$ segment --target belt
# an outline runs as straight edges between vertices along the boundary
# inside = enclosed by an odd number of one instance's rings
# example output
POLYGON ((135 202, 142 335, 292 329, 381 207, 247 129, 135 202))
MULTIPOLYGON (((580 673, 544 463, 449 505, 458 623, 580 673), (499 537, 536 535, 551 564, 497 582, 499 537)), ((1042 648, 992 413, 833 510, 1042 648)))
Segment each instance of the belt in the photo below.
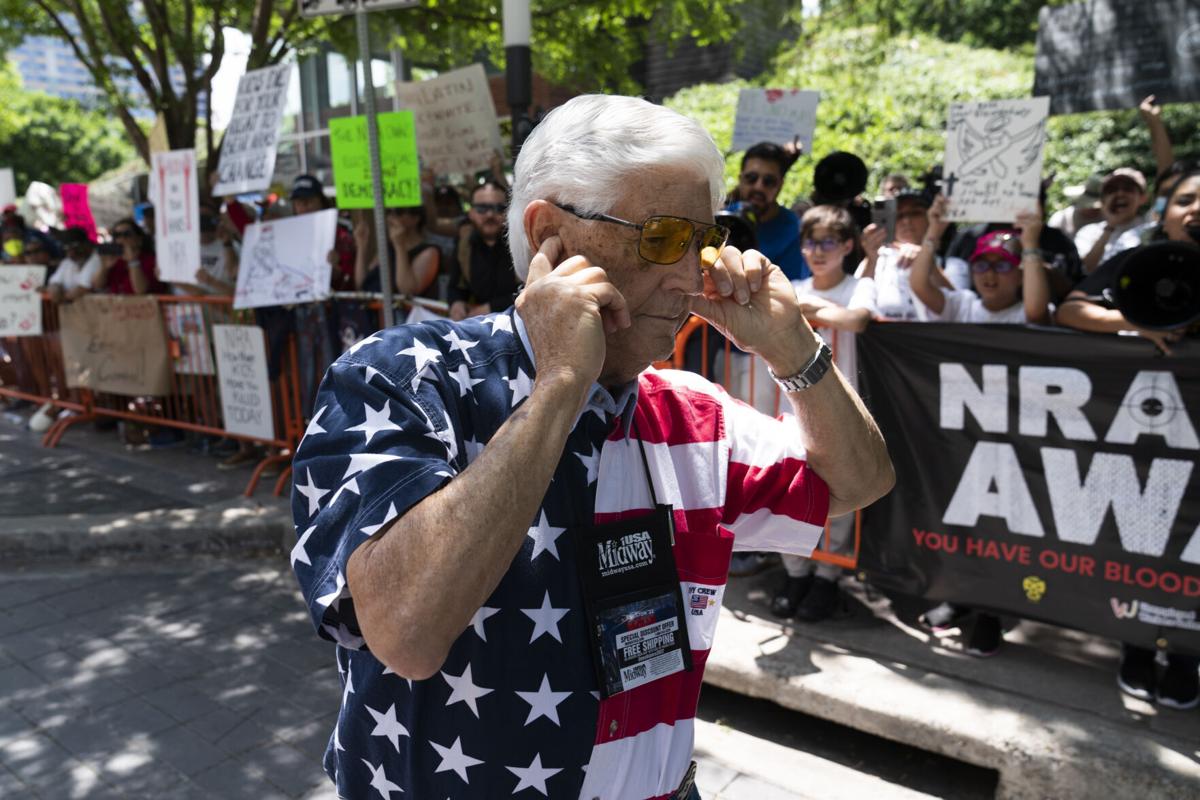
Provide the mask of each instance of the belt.
POLYGON ((692 760, 679 786, 671 796, 671 800, 688 800, 694 786, 697 769, 697 763, 692 760))

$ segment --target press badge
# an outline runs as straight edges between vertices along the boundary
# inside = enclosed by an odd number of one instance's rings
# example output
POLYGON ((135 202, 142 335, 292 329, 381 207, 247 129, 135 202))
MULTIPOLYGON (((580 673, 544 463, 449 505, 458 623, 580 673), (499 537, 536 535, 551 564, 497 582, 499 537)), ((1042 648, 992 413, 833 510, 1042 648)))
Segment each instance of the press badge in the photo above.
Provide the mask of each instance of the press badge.
POLYGON ((639 518, 601 525, 574 528, 578 566, 594 666, 602 696, 606 698, 678 672, 692 669, 692 658, 683 611, 683 602, 672 550, 674 532, 671 506, 657 505, 655 511, 639 518))

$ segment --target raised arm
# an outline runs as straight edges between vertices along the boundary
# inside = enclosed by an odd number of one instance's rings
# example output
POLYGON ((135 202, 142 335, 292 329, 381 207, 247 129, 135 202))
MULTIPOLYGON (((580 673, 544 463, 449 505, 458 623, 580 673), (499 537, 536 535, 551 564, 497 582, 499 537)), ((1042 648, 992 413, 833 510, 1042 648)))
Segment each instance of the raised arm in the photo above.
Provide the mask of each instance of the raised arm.
POLYGON ((1037 212, 1023 212, 1016 218, 1016 227, 1021 231, 1022 253, 1021 267, 1023 271, 1022 282, 1022 296, 1027 323, 1043 325, 1050 324, 1049 306, 1050 300, 1049 281, 1042 253, 1038 246, 1043 224, 1041 214, 1037 212))
POLYGON ((910 278, 910 284, 914 295, 936 315, 941 315, 945 306, 945 297, 938 285, 946 280, 943 275, 939 281, 934 278, 935 268, 934 264, 937 245, 945 231, 948 224, 945 218, 947 204, 944 196, 939 195, 932 205, 928 213, 929 225, 926 236, 912 263, 910 278))
POLYGON ((1175 159, 1173 148, 1169 135, 1161 117, 1162 106, 1157 103, 1155 95, 1150 95, 1139 104, 1139 112, 1150 134, 1152 150, 1155 159, 1157 172, 1161 174, 1173 164, 1175 159))

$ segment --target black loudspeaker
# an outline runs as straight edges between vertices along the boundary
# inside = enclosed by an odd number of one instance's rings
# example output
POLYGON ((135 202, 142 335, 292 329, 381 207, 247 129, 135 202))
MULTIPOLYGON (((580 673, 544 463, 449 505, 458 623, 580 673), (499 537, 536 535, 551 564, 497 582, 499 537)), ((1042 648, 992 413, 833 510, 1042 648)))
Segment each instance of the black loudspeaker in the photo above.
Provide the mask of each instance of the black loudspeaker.
POLYGON ((816 164, 813 177, 814 189, 814 204, 842 204, 860 195, 866 188, 868 177, 868 171, 865 164, 859 157, 847 152, 838 151, 826 156, 816 164))
POLYGON ((1163 241, 1141 246, 1130 252, 1119 269, 1112 288, 1112 299, 1126 319, 1143 328, 1161 330, 1174 329, 1189 326, 1200 320, 1200 246, 1185 242, 1163 241))
POLYGON ((745 209, 737 213, 721 212, 716 215, 715 222, 730 229, 730 236, 728 244, 742 251, 750 249, 757 249, 756 220, 752 212, 745 209))

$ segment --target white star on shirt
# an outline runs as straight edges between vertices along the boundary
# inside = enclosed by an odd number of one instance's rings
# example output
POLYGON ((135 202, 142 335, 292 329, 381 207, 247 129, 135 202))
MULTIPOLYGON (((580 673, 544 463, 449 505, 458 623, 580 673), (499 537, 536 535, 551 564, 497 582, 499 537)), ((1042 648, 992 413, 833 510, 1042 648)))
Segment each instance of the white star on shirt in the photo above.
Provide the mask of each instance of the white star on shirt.
POLYGON ((450 332, 442 337, 446 341, 450 344, 451 349, 460 352, 467 363, 473 363, 468 350, 478 345, 478 341, 471 341, 460 339, 457 331, 452 329, 450 332))
POLYGON ((446 702, 447 707, 457 702, 465 702, 476 717, 480 718, 477 703, 478 698, 490 694, 493 690, 474 684, 471 672, 471 667, 468 663, 462 676, 453 676, 444 671, 440 673, 452 689, 450 696, 446 702))
POLYGON ((394 386, 395 384, 385 375, 375 368, 369 365, 365 366, 364 375, 364 383, 369 384, 373 378, 377 376, 382 378, 388 385, 394 386))
POLYGON ((352 666, 348 664, 347 666, 346 677, 342 701, 342 706, 346 705, 349 694, 356 693, 352 685, 351 677, 352 675, 352 666))
POLYGON ((556 527, 549 525, 544 509, 537 524, 527 530, 527 536, 533 540, 533 549, 530 559, 532 563, 542 552, 549 552, 557 560, 561 560, 558 554, 556 546, 556 540, 567 529, 563 527, 556 527))
POLYGON ((362 759, 363 763, 371 770, 372 775, 372 779, 369 785, 381 794, 386 800, 390 800, 392 792, 403 792, 401 787, 390 781, 387 777, 382 763, 377 767, 372 764, 366 759, 362 759))
POLYGON ((396 355, 405 355, 413 357, 415 361, 415 370, 418 376, 422 373, 427 365, 438 361, 442 354, 437 350, 429 347, 419 339, 413 339, 413 346, 398 352, 396 355))
POLYGON ((483 320, 483 324, 492 325, 492 337, 499 331, 504 331, 510 334, 514 333, 513 332, 511 319, 507 314, 501 313, 483 320))
POLYGON ((369 470, 381 464, 396 460, 400 460, 400 456, 392 454, 372 453, 350 454, 350 460, 346 471, 342 478, 344 480, 369 470))
POLYGON ((304 547, 307 541, 318 526, 314 525, 306 530, 300 537, 297 543, 293 548, 290 555, 291 566, 294 568, 298 561, 311 567, 311 562, 304 547))
POLYGON ((368 445, 375 434, 387 430, 401 431, 401 427, 390 419, 390 402, 384 398, 382 406, 378 409, 372 409, 368 404, 363 403, 365 418, 363 423, 346 428, 346 432, 355 431, 363 432, 365 436, 364 446, 368 445))
POLYGON ((548 634, 561 643, 562 639, 558 629, 558 623, 568 612, 570 608, 554 608, 551 604, 548 589, 541 607, 536 609, 521 609, 522 613, 529 617, 534 623, 534 628, 530 641, 530 645, 544 634, 548 634))
POLYGON ((335 601, 339 599, 345 586, 345 579, 340 570, 336 573, 334 590, 328 594, 316 598, 316 602, 323 607, 329 606, 335 601))
POLYGON ((590 484, 596 481, 598 476, 598 470, 600 453, 593 444, 590 456, 579 453, 574 454, 584 464, 587 471, 587 483, 590 484))
POLYGON ((526 768, 510 767, 506 765, 506 769, 520 779, 512 794, 516 794, 525 788, 534 788, 544 796, 548 796, 545 780, 562 771, 562 768, 544 768, 541 763, 540 754, 536 754, 530 766, 526 768))
POLYGON ((468 463, 473 462, 484 449, 486 443, 478 442, 472 438, 464 439, 464 448, 468 463))
POLYGON ((343 493, 348 491, 354 494, 361 496, 361 492, 356 478, 352 478, 340 486, 331 499, 329 505, 334 505, 343 493))
POLYGON ((484 382, 483 378, 477 379, 473 379, 470 374, 466 363, 464 362, 454 371, 449 373, 458 385, 460 393, 459 396, 464 397, 473 390, 473 387, 479 383, 484 382))
POLYGON ((409 733, 403 724, 398 722, 395 712, 395 704, 392 704, 386 712, 378 712, 368 706, 364 706, 377 723, 370 735, 387 737, 398 753, 400 749, 398 740, 400 736, 408 737, 409 733))
POLYGON ((311 475, 311 469, 306 469, 308 485, 296 485, 296 491, 306 497, 308 501, 308 517, 313 516, 320 507, 319 502, 330 490, 326 489, 322 489, 315 484, 311 475))
POLYGON ((355 354, 358 350, 367 345, 374 342, 379 342, 383 340, 373 334, 360 340, 352 345, 347 349, 347 353, 351 355, 355 354))
POLYGON ((548 674, 544 674, 540 687, 536 692, 528 692, 516 691, 516 694, 531 706, 525 725, 527 726, 539 717, 544 716, 561 727, 556 707, 572 693, 552 691, 548 678, 548 674))
POLYGON ((514 408, 524 399, 530 396, 532 386, 532 382, 528 375, 522 369, 518 368, 517 377, 506 380, 513 395, 510 406, 514 408))
POLYGON ((399 515, 393 501, 389 506, 388 510, 383 520, 378 525, 365 526, 359 530, 367 536, 372 536, 399 515))
POLYGON ((327 409, 329 405, 326 405, 317 410, 306 429, 305 438, 315 435, 328 433, 318 422, 319 419, 327 409))
POLYGON ((457 737, 452 745, 447 748, 432 741, 430 743, 443 759, 434 772, 455 771, 464 782, 469 783, 467 775, 467 769, 473 766, 485 763, 481 760, 473 758, 464 754, 461 745, 461 737, 457 737))
POLYGON ((484 606, 477 610, 473 617, 469 626, 473 628, 482 641, 487 642, 485 633, 484 624, 488 618, 498 613, 501 609, 484 606))

